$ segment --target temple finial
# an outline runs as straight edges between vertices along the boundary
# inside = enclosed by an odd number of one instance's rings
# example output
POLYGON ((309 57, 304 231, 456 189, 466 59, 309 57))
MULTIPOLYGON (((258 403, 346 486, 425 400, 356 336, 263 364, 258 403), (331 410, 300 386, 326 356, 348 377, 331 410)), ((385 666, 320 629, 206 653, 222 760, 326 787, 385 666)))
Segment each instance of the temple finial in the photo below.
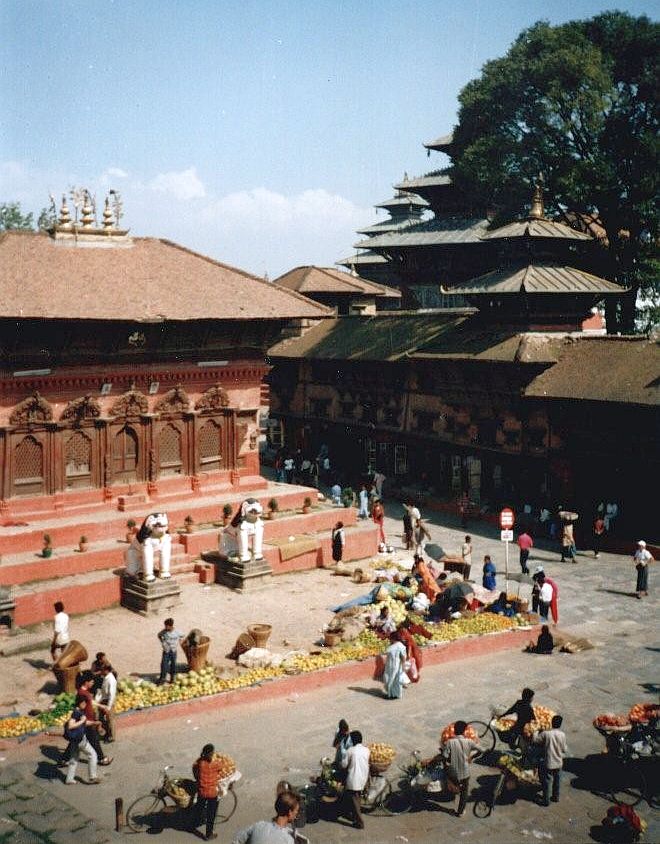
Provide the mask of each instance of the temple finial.
POLYGON ((61 229, 68 230, 72 228, 72 222, 65 194, 62 194, 62 201, 59 214, 58 227, 61 229))
POLYGON ((530 219, 544 219, 543 184, 543 177, 540 173, 535 185, 529 216, 530 219))

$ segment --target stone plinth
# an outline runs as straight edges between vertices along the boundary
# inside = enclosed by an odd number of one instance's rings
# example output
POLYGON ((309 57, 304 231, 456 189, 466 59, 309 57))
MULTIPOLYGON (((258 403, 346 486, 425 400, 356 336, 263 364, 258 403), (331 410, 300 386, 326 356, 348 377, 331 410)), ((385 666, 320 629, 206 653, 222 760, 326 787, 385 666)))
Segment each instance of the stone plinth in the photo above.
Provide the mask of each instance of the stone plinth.
POLYGON ((212 551, 201 555, 206 562, 214 563, 216 571, 216 582, 240 592, 253 591, 267 584, 270 580, 273 574, 272 568, 265 559, 242 562, 235 558, 229 558, 219 552, 212 551))
POLYGON ((164 610, 168 610, 180 604, 180 587, 174 578, 164 579, 158 579, 152 582, 148 582, 128 575, 123 575, 121 583, 121 605, 144 616, 162 614, 164 610))
POLYGON ((13 595, 13 590, 9 587, 0 587, 0 626, 12 629, 15 622, 15 612, 16 604, 13 595))

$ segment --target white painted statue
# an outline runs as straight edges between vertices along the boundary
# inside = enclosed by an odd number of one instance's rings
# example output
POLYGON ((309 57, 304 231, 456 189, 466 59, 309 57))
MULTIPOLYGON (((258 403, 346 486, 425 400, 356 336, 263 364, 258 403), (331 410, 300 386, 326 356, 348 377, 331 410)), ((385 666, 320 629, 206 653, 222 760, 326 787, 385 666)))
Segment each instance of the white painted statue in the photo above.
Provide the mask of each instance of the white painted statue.
POLYGON ((134 536, 130 546, 125 553, 125 561, 127 573, 133 576, 141 575, 147 582, 155 582, 154 567, 155 553, 160 553, 159 570, 159 577, 165 579, 170 578, 171 536, 168 532, 168 516, 163 513, 152 513, 146 517, 138 533, 134 536))
POLYGON ((264 526, 261 517, 263 509, 260 503, 255 498, 247 498, 240 506, 233 518, 230 527, 225 528, 221 536, 221 550, 229 556, 233 553, 238 553, 242 562, 249 562, 253 556, 255 560, 263 560, 263 540, 264 526), (252 537, 252 550, 250 550, 250 537, 252 537))

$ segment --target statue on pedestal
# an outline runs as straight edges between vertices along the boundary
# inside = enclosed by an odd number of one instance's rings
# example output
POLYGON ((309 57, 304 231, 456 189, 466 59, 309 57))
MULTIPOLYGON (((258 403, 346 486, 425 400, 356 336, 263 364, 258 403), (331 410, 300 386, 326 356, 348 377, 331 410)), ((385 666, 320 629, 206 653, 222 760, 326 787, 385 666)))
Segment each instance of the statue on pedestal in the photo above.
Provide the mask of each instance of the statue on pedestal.
POLYGON ((234 516, 228 528, 222 533, 222 551, 228 555, 238 552, 241 562, 248 562, 253 558, 257 560, 263 560, 263 537, 264 527, 261 517, 263 509, 260 503, 254 498, 247 498, 241 505, 234 516), (250 537, 252 537, 252 548, 250 551, 250 537))
POLYGON ((160 578, 166 579, 171 577, 170 570, 171 547, 172 539, 168 532, 168 516, 163 513, 153 513, 146 517, 139 531, 133 538, 131 544, 125 554, 125 561, 127 573, 135 577, 141 575, 147 583, 155 581, 154 566, 155 553, 160 553, 159 570, 160 578))

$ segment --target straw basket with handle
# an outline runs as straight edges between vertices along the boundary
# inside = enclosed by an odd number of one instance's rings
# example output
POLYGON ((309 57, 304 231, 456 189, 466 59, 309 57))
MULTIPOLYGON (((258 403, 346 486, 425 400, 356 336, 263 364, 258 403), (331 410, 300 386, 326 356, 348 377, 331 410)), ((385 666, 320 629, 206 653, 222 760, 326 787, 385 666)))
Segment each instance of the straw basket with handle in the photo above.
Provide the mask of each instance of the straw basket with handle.
POLYGON ((331 631, 329 630, 324 632, 324 641, 327 647, 333 647, 337 645, 341 642, 342 636, 343 631, 339 630, 331 631))
POLYGON ((76 666, 80 663, 87 660, 88 654, 84 646, 76 640, 71 640, 53 667, 58 670, 62 670, 76 666))
POLYGON ((200 671, 207 665, 207 657, 211 639, 207 636, 202 636, 198 644, 194 645, 187 642, 182 642, 182 648, 186 656, 190 670, 195 671, 200 671))
POLYGON ((261 648, 265 648, 272 631, 272 627, 270 624, 262 623, 255 623, 248 625, 248 632, 253 638, 255 643, 255 647, 261 648))

